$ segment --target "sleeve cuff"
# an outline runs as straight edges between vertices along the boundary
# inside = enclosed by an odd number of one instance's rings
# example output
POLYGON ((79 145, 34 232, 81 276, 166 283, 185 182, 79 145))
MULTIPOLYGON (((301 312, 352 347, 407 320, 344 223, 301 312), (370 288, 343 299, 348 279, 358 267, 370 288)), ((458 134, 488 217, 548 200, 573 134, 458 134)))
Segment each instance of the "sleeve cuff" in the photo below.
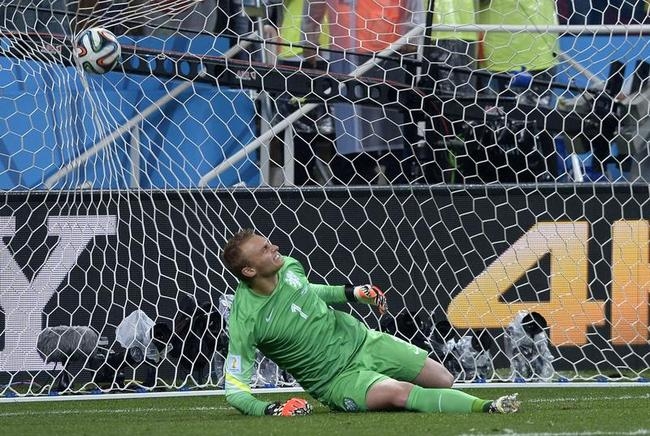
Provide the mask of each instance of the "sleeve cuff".
POLYGON ((344 286, 344 291, 346 300, 349 302, 357 302, 357 300, 354 294, 354 286, 350 284, 348 284, 344 286))

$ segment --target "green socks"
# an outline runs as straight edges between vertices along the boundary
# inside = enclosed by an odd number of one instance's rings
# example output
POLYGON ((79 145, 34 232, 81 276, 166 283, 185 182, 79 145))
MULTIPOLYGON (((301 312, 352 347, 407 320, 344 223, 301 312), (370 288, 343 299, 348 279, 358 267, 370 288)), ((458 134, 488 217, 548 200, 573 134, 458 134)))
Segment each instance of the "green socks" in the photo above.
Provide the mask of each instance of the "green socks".
POLYGON ((419 386, 414 386, 409 395, 406 406, 407 410, 423 412, 459 413, 482 412, 486 411, 491 403, 489 400, 483 400, 458 390, 453 389, 431 388, 423 388, 419 386))

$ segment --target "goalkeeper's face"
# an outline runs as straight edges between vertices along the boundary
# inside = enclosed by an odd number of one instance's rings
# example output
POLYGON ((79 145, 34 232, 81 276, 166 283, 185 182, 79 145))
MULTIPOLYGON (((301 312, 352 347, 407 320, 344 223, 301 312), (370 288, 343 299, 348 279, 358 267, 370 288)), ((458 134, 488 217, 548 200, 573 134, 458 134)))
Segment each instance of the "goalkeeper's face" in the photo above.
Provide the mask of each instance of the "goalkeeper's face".
POLYGON ((249 279, 271 277, 275 275, 284 264, 284 257, 278 252, 279 247, 271 243, 268 239, 259 235, 255 235, 242 244, 241 249, 243 255, 246 260, 246 267, 244 267, 243 272, 249 279))

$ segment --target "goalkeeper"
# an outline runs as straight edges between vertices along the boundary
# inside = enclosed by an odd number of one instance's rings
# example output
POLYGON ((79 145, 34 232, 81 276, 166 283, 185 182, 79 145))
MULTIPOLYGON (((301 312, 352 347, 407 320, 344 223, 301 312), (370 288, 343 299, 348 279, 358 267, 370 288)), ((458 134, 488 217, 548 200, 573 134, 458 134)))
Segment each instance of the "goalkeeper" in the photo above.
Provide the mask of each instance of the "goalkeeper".
POLYGON ((373 285, 356 286, 346 285, 334 286, 309 283, 301 264, 293 258, 281 256, 276 245, 251 230, 241 230, 226 243, 223 254, 224 263, 232 273, 240 279, 231 309, 229 320, 229 348, 225 366, 226 401, 243 413, 250 415, 299 415, 311 413, 311 406, 303 399, 295 398, 283 403, 270 403, 258 400, 251 393, 250 382, 257 349, 295 377, 305 391, 334 410, 351 412, 381 410, 406 410, 426 412, 486 412, 507 413, 516 412, 519 406, 515 393, 493 401, 480 399, 452 388, 453 377, 441 364, 429 358, 424 350, 387 334, 371 330, 351 315, 329 308, 330 303, 361 302, 376 305, 382 314, 386 309, 386 300, 381 290, 373 285))

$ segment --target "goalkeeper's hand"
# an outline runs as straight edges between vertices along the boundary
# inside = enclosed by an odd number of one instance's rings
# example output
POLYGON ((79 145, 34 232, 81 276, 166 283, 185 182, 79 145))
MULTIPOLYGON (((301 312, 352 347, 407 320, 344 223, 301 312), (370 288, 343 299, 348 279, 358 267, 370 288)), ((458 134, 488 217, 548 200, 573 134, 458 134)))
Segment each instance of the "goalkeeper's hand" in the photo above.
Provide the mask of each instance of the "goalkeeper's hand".
POLYGON ((308 415, 312 413, 312 407, 306 400, 299 398, 292 398, 285 402, 277 402, 269 404, 265 409, 265 415, 278 416, 293 416, 308 415))
POLYGON ((387 301, 383 291, 378 287, 371 284, 366 284, 368 285, 354 286, 352 289, 353 295, 357 301, 377 306, 380 314, 384 314, 387 309, 387 301))

